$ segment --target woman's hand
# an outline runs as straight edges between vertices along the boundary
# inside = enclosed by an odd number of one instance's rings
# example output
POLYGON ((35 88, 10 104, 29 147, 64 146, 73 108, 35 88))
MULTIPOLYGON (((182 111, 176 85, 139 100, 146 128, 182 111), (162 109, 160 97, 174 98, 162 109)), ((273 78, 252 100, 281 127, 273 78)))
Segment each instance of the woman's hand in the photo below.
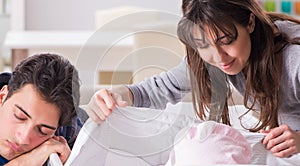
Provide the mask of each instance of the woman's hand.
POLYGON ((266 137, 264 138, 262 143, 265 145, 266 149, 271 151, 276 157, 288 157, 292 155, 292 154, 299 153, 300 151, 300 132, 298 132, 291 130, 289 126, 285 125, 282 125, 278 127, 270 130, 261 131, 264 133, 267 133, 266 137))
POLYGON ((112 112, 113 109, 117 106, 124 107, 128 105, 129 104, 125 101, 123 101, 121 95, 117 93, 113 93, 111 90, 105 89, 101 89, 94 94, 87 106, 88 106, 86 110, 87 113, 92 120, 98 123, 100 123, 106 119, 112 112))
POLYGON ((71 152, 66 140, 61 136, 55 136, 51 138, 50 138, 46 141, 40 145, 29 152, 26 153, 21 155, 7 163, 8 166, 12 165, 22 165, 39 166, 43 165, 47 160, 49 157, 51 153, 57 153, 59 157, 63 164, 66 162, 71 152))

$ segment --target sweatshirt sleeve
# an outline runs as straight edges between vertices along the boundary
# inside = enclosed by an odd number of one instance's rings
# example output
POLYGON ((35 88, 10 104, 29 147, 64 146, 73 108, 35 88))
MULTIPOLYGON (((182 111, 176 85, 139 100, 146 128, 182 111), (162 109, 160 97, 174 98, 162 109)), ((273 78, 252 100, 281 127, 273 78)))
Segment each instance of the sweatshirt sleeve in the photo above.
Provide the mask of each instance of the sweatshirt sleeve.
POLYGON ((187 64, 186 57, 178 66, 173 68, 166 72, 163 72, 160 74, 144 80, 138 84, 130 85, 128 87, 131 91, 133 95, 133 106, 138 107, 145 107, 159 109, 164 109, 168 102, 174 104, 180 102, 185 95, 190 92, 190 81, 187 64))

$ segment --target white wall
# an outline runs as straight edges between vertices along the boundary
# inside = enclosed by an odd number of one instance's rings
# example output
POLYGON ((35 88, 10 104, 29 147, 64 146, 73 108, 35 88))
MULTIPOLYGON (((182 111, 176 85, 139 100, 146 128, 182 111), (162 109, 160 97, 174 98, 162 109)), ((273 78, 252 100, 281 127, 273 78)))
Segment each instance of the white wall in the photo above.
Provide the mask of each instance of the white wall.
POLYGON ((2 58, 3 54, 7 54, 7 50, 4 50, 3 48, 3 44, 5 36, 7 32, 10 28, 10 18, 11 17, 7 16, 0 15, 0 26, 1 24, 0 33, 0 45, 1 43, 0 48, 0 71, 3 71, 4 69, 3 62, 4 64, 4 59, 2 58))
POLYGON ((159 10, 165 12, 169 12, 175 14, 180 15, 181 0, 25 0, 25 30, 94 30, 95 28, 94 14, 96 10, 103 9, 125 5, 131 5, 153 9, 159 10))
MULTIPOLYGON (((167 17, 162 21, 165 24, 165 20, 169 21, 174 18, 174 15, 179 16, 181 12, 181 0, 106 0, 108 1, 100 0, 12 0, 12 30, 90 30, 94 31, 96 29, 95 20, 95 14, 97 10, 105 9, 105 10, 113 7, 126 6, 135 6, 144 8, 157 10, 163 13, 170 13, 171 16, 167 18, 168 14, 162 15, 167 17)), ((65 56, 73 62, 77 61, 77 55, 81 52, 77 49, 47 48, 38 48, 36 49, 30 49, 29 52, 30 55, 37 52, 59 52, 65 56)), ((114 56, 109 57, 113 59, 120 55, 127 55, 125 51, 121 53, 114 53, 114 56)), ((86 75, 87 77, 92 78, 95 71, 88 71, 86 75)), ((163 61, 164 56, 159 56, 158 59, 162 59, 160 62, 170 63, 170 61, 167 62, 163 61)), ((176 64, 182 60, 176 56, 176 64)), ((153 58, 153 65, 158 60, 153 58)), ((141 64, 143 59, 138 59, 141 64)), ((147 71, 143 72, 148 74, 151 72, 147 71)), ((148 60, 146 62, 150 63, 152 61, 148 60)), ((143 20, 147 20, 143 16, 143 20)), ((150 53, 147 53, 148 56, 150 53)))

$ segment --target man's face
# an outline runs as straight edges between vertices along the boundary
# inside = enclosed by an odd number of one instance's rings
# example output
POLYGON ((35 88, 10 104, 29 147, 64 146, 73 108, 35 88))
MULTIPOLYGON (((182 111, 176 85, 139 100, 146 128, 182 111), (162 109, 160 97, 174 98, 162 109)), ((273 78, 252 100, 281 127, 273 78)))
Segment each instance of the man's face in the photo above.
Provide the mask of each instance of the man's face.
POLYGON ((36 90, 35 90, 33 85, 28 84, 14 93, 14 94, 3 103, 8 91, 7 87, 2 88, 0 92, 0 98, 2 99, 0 102, 0 154, 7 159, 10 160, 22 154, 31 150, 39 145, 54 135, 55 131, 58 126, 58 122, 60 117, 60 113, 58 108, 53 104, 48 103, 42 99, 36 90))

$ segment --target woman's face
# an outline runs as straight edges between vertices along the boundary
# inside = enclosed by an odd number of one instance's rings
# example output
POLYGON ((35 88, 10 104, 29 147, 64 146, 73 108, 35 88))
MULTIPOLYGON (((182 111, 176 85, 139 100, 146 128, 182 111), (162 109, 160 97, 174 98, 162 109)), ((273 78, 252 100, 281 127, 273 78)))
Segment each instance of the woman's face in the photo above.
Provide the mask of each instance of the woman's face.
POLYGON ((197 46, 198 53, 204 61, 212 65, 217 67, 227 74, 232 75, 238 74, 245 66, 249 58, 251 50, 251 46, 250 33, 254 30, 248 27, 244 27, 240 25, 235 24, 238 32, 237 40, 232 40, 226 36, 220 31, 219 39, 214 36, 210 35, 209 30, 201 31, 197 28, 194 29, 194 39, 197 46))

